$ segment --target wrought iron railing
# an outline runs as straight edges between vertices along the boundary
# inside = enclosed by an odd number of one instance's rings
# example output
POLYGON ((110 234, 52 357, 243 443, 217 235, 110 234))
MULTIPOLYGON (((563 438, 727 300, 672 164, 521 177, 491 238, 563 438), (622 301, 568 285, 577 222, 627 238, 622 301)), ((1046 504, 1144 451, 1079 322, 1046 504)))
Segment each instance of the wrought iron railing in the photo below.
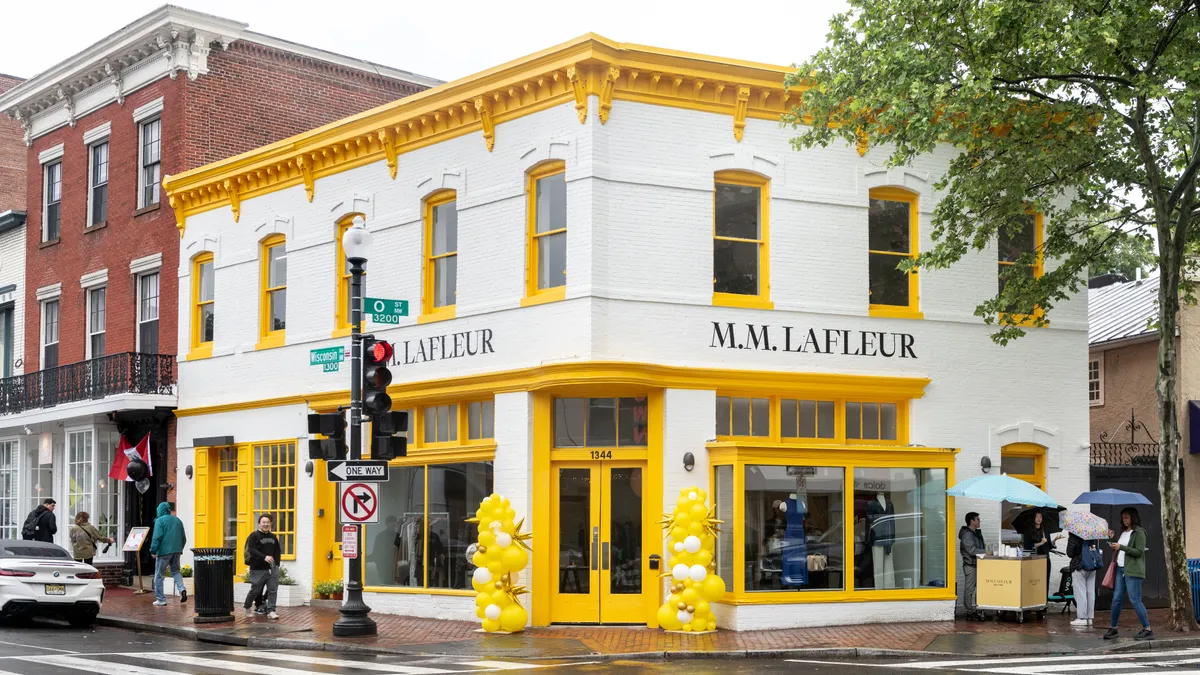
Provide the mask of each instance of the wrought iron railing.
POLYGON ((175 357, 171 355, 142 353, 118 353, 13 377, 0 379, 0 415, 51 407, 64 403, 98 399, 117 394, 175 394, 175 357))
POLYGON ((1159 443, 1100 442, 1091 444, 1091 464, 1095 466, 1145 466, 1158 467, 1159 443))

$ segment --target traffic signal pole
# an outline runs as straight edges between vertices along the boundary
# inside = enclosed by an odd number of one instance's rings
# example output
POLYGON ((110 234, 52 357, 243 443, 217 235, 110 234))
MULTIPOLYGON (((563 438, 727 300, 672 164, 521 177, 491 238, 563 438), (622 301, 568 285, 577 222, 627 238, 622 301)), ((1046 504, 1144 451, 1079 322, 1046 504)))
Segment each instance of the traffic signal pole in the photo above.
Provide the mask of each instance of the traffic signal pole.
MULTIPOLYGON (((351 391, 349 455, 351 460, 362 460, 362 350, 363 282, 365 258, 349 258, 351 277, 350 299, 351 303, 351 391)), ((377 635, 377 624, 369 617, 370 609, 362 599, 362 572, 361 557, 363 550, 362 525, 355 525, 356 531, 358 556, 350 560, 346 599, 340 610, 342 616, 333 624, 332 632, 335 637, 358 637, 377 635)))

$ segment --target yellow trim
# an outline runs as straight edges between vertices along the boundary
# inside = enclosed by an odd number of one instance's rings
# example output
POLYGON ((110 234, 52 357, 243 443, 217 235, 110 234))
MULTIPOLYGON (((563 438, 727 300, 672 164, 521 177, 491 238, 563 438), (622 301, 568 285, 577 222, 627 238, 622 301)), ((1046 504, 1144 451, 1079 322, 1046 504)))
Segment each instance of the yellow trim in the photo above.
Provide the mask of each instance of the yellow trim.
MULTIPOLYGON (((716 241, 753 242, 758 244, 758 276, 757 280, 758 292, 754 294, 737 294, 713 291, 713 306, 719 306, 762 309, 773 309, 774 305, 770 298, 770 239, 769 234, 770 214, 770 181, 766 177, 745 171, 730 170, 715 172, 714 177, 714 189, 713 193, 714 205, 713 230, 714 248, 716 241), (750 240, 719 236, 716 231, 716 188, 718 184, 736 185, 760 189, 759 222, 758 239, 750 240)), ((714 269, 714 287, 716 282, 714 269)))
POLYGON ((270 272, 270 253, 271 249, 283 246, 286 254, 286 241, 283 234, 274 234, 264 239, 261 244, 260 251, 260 277, 259 340, 255 349, 265 349, 283 346, 285 342, 286 330, 271 330, 270 326, 271 316, 271 293, 280 290, 286 291, 287 285, 285 280, 283 285, 276 287, 269 286, 270 272))
MULTIPOLYGON (((918 194, 904 188, 889 186, 873 188, 869 192, 869 199, 902 202, 909 205, 909 250, 907 254, 900 254, 888 251, 873 251, 868 247, 868 254, 877 254, 894 256, 898 259, 903 258, 915 258, 919 253, 919 225, 918 194)), ((923 319, 923 314, 920 309, 918 273, 914 270, 907 275, 908 281, 909 302, 907 306, 869 304, 869 316, 876 317, 914 319, 923 319)))
POLYGON ((391 171, 395 156, 463 135, 482 132, 490 149, 497 125, 562 104, 578 106, 582 94, 597 96, 606 119, 613 100, 633 101, 729 115, 737 137, 738 124, 748 118, 777 122, 783 113, 792 111, 804 87, 785 89, 784 78, 795 70, 791 68, 612 41, 592 33, 562 44, 251 151, 166 178, 164 186, 182 237, 187 217, 232 203, 226 181, 237 187, 239 203, 275 191, 303 185, 310 196, 318 179, 376 162, 391 171))
POLYGON ((558 160, 552 160, 539 165, 527 173, 526 187, 527 195, 526 290, 520 306, 525 306, 563 299, 565 295, 565 277, 563 286, 539 288, 538 271, 539 258, 538 253, 538 238, 561 233, 565 236, 568 229, 566 223, 560 228, 542 233, 537 233, 537 184, 539 180, 566 172, 565 162, 558 160))
POLYGON ((192 308, 191 313, 191 348, 187 356, 188 361, 211 357, 214 341, 201 342, 200 314, 202 305, 213 305, 215 310, 215 266, 213 252, 203 252, 194 257, 192 264, 191 289, 192 308), (214 280, 213 299, 201 303, 200 296, 200 267, 206 264, 212 266, 212 272, 214 280))
POLYGON ((1020 442, 1007 445, 1001 448, 1001 463, 1004 456, 1033 458, 1035 462, 1035 472, 1031 474, 1007 474, 1013 477, 1030 483, 1045 491, 1046 481, 1046 448, 1038 444, 1020 442))
POLYGON ((435 588, 406 587, 364 586, 362 590, 366 592, 423 595, 473 597, 477 594, 471 589, 464 590, 435 588))
POLYGON ((456 313, 456 302, 438 307, 434 307, 434 290, 436 286, 436 259, 457 256, 458 250, 435 256, 432 251, 433 241, 433 214, 436 207, 456 201, 457 197, 455 190, 441 190, 426 198, 424 207, 423 286, 422 311, 417 323, 421 324, 454 318, 456 313))
POLYGON ((360 213, 351 213, 340 218, 335 225, 335 258, 334 265, 336 289, 335 324, 335 329, 332 337, 340 337, 348 335, 352 332, 348 307, 350 278, 342 241, 343 234, 354 225, 354 217, 361 217, 365 222, 365 216, 360 213))
MULTIPOLYGON (((909 398, 920 398, 921 392, 914 396, 898 396, 896 391, 879 389, 849 396, 841 394, 841 389, 832 384, 824 390, 806 389, 806 393, 766 393, 762 390, 753 390, 744 385, 735 388, 719 388, 716 397, 768 399, 770 413, 769 434, 765 436, 739 436, 719 434, 718 440, 757 444, 774 443, 785 449, 811 445, 828 446, 843 444, 869 448, 875 446, 884 447, 908 444, 910 436, 909 398), (782 433, 782 404, 784 400, 811 400, 821 402, 832 402, 834 406, 834 436, 830 438, 785 437, 782 433), (873 439, 847 438, 846 403, 896 404, 896 439, 873 439), (834 396, 829 392, 839 392, 834 396)), ((731 400, 729 429, 733 430, 733 408, 731 400)))
POLYGON ((352 332, 352 326, 343 326, 345 327, 336 328, 331 334, 331 338, 335 339, 350 336, 352 332))
MULTIPOLYGON (((582 389, 604 385, 609 392, 618 384, 636 391, 640 388, 664 388, 730 391, 770 391, 776 395, 803 398, 827 398, 827 392, 836 391, 859 400, 920 399, 930 379, 922 377, 859 375, 682 367, 618 361, 583 361, 579 362, 549 364, 491 373, 392 384, 388 390, 394 409, 401 410, 419 402, 468 400, 505 392, 582 389)), ((306 404, 315 410, 333 410, 349 401, 348 389, 319 393, 249 400, 175 410, 176 418, 288 405, 306 404)))
POLYGON ((244 453, 248 461, 248 473, 245 484, 251 515, 250 530, 255 527, 259 516, 263 513, 271 513, 275 515, 273 530, 277 535, 290 535, 291 550, 287 551, 280 541, 281 560, 296 560, 299 547, 297 515, 299 511, 297 503, 299 477, 300 445, 296 439, 253 442, 239 445, 239 459, 244 453), (280 451, 286 451, 290 445, 292 463, 283 462, 271 463, 259 461, 254 452, 261 448, 264 453, 269 453, 270 446, 279 446, 280 451), (254 479, 256 472, 262 472, 274 482, 274 477, 290 469, 292 473, 292 484, 288 486, 267 485, 261 486, 255 485, 254 479), (281 498, 275 501, 279 504, 287 491, 291 493, 291 507, 276 506, 272 508, 253 509, 254 504, 260 494, 264 495, 264 501, 269 502, 268 496, 274 494, 281 498), (290 515, 290 529, 282 529, 281 522, 283 513, 290 515))

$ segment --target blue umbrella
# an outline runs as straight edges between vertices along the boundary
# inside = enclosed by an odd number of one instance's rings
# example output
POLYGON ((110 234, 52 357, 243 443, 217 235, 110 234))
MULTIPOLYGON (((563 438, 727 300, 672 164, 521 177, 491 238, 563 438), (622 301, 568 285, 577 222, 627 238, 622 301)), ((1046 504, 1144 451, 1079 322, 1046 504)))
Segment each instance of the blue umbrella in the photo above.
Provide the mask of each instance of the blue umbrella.
POLYGON ((1073 503, 1080 504, 1121 505, 1133 505, 1137 504, 1152 505, 1151 501, 1143 495, 1139 493, 1109 488, 1096 491, 1084 492, 1075 499, 1073 503))
POLYGON ((1058 507, 1058 502, 1040 489, 1029 483, 1004 474, 978 476, 962 482, 946 491, 949 496, 974 498, 995 501, 1006 501, 1033 506, 1048 507, 1058 507))

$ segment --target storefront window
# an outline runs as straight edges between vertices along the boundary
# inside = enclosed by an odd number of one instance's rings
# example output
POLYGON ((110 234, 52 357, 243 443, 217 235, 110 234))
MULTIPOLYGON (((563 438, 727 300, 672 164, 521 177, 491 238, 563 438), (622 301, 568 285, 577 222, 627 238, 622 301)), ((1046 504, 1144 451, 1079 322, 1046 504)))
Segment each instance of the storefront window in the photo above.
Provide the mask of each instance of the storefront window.
POLYGON ((493 471, 491 461, 440 465, 391 467, 391 480, 380 484, 380 524, 367 526, 364 536, 365 557, 364 580, 366 586, 459 589, 470 589, 474 568, 465 552, 475 539, 475 529, 464 520, 472 517, 479 504, 493 490, 493 471))
POLYGON ((763 398, 729 397, 718 396, 716 400, 717 432, 718 436, 755 436, 764 437, 770 435, 770 417, 771 399, 763 398))
POLYGON ((893 441, 897 439, 897 406, 893 403, 870 403, 846 402, 846 439, 881 440, 893 441))
POLYGON ((494 437, 494 400, 472 402, 468 404, 468 440, 488 439, 494 437))
POLYGON ((746 591, 815 590, 843 589, 843 514, 844 470, 840 468, 802 466, 748 465, 745 469, 745 513, 746 591))
POLYGON ((69 466, 68 479, 68 519, 72 524, 76 515, 82 511, 93 512, 91 491, 93 470, 93 435, 91 430, 68 433, 68 462, 69 466))
MULTIPOLYGON (((110 479, 107 474, 113 462, 120 436, 118 432, 101 430, 97 434, 96 461, 97 489, 95 511, 91 515, 91 521, 102 536, 113 539, 120 545, 123 538, 119 522, 120 512, 120 492, 122 482, 110 479)), ((109 550, 109 557, 121 557, 120 549, 112 546, 109 550)))
POLYGON ((253 445, 253 511, 256 518, 265 512, 274 515, 274 530, 279 541, 283 559, 295 559, 295 544, 296 523, 295 518, 296 452, 295 442, 253 445))
POLYGON ((833 401, 822 401, 782 399, 781 404, 781 438, 810 438, 833 439, 835 435, 835 405, 833 401))
POLYGON ((455 403, 450 405, 424 407, 424 443, 435 443, 458 441, 458 407, 455 403))
POLYGON ((859 589, 947 588, 947 548, 946 469, 860 468, 854 471, 855 550, 863 552, 855 560, 855 587, 859 589))
POLYGON ((734 504, 733 497, 734 489, 733 480, 734 476, 733 467, 728 465, 714 467, 715 487, 713 498, 717 519, 724 522, 717 536, 716 572, 724 581, 728 590, 734 589, 734 544, 735 540, 734 527, 734 504))
POLYGON ((20 528, 23 523, 23 515, 18 507, 17 501, 18 477, 18 441, 12 441, 0 442, 0 539, 19 539, 20 528))
POLYGON ((644 397, 624 397, 620 398, 555 398, 554 403, 555 431, 555 447, 563 448, 578 447, 617 447, 646 446, 648 441, 648 399, 644 397))

